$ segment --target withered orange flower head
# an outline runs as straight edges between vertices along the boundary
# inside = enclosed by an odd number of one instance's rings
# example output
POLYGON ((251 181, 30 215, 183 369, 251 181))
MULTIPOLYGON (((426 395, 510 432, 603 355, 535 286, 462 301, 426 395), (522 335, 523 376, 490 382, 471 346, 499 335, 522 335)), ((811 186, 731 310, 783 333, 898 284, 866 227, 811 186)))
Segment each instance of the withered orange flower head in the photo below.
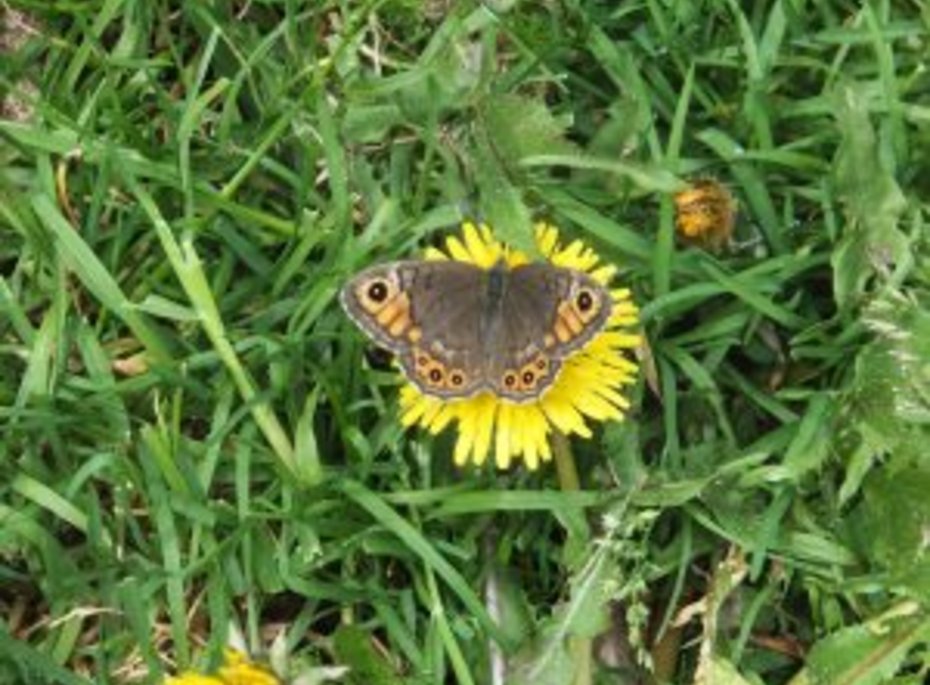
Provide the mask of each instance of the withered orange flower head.
POLYGON ((676 212, 676 228, 680 237, 687 243, 698 245, 715 252, 721 250, 729 241, 734 230, 737 207, 735 199, 726 186, 713 179, 702 179, 696 181, 688 188, 678 193, 674 197, 676 212))

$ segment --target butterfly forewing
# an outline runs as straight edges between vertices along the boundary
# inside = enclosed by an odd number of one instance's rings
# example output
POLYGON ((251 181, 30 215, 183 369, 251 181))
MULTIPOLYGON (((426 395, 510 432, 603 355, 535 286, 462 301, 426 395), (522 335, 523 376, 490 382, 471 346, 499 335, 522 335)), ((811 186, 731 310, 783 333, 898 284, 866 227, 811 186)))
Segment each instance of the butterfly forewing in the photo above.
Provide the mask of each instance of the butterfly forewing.
POLYGON ((483 271, 472 265, 451 261, 424 262, 407 261, 390 263, 368 269, 351 280, 343 290, 342 303, 355 322, 378 343, 396 353, 406 376, 423 392, 442 397, 464 397, 478 392, 484 385, 481 369, 480 345, 476 323, 479 313, 483 271), (372 302, 371 294, 385 295, 381 302, 372 302))
POLYGON ((489 359, 488 380, 495 393, 518 402, 530 401, 540 396, 557 378, 564 359, 585 344, 604 326, 609 315, 609 294, 606 289, 584 273, 547 264, 530 264, 513 268, 508 274, 508 282, 501 310, 500 340, 495 341, 494 352, 489 359))

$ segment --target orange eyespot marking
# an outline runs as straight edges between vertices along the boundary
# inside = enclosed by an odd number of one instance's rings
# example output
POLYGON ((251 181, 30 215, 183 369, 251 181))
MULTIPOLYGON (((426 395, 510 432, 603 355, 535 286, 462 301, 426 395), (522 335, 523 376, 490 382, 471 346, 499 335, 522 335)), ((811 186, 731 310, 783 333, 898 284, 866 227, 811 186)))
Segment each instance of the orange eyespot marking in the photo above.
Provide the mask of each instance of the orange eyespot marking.
POLYGON ((521 367, 521 375, 525 381, 526 374, 531 374, 538 379, 546 376, 549 372, 549 365, 548 358, 540 354, 529 361, 521 367))
POLYGON ((453 388, 458 388, 462 387, 465 383, 466 379, 466 375, 462 371, 458 369, 454 369, 449 373, 448 383, 449 387, 453 388))
POLYGON ((407 336, 409 341, 413 343, 417 343, 421 340, 422 336, 422 329, 417 326, 412 326, 407 332, 407 336))
POLYGON ((398 317, 409 317, 409 310, 410 308, 408 296, 404 293, 398 293, 395 297, 384 304, 376 316, 377 322, 383 326, 387 326, 398 317))
POLYGON ((382 303, 386 301, 390 293, 390 283, 382 279, 377 279, 366 286, 365 292, 369 300, 376 303, 382 303))
POLYGON ((397 293, 397 287, 393 282, 385 278, 375 278, 367 282, 360 284, 356 289, 355 294, 358 301, 362 308, 370 314, 374 314, 378 312, 394 299, 397 293))
POLYGON ((595 318, 600 308, 600 301, 594 292, 587 288, 581 288, 574 298, 573 307, 575 313, 582 322, 586 323, 595 318))
POLYGON ((504 387, 508 389, 516 389, 518 379, 516 374, 512 371, 508 371, 503 375, 502 379, 504 387))
POLYGON ((519 389, 525 391, 530 391, 536 388, 549 373, 549 363, 547 358, 540 354, 535 357, 522 366, 519 373, 519 389))
POLYGON ((424 384, 430 387, 437 388, 441 388, 446 387, 450 374, 444 364, 427 353, 418 348, 414 348, 412 355, 415 369, 414 372, 416 377, 424 384))

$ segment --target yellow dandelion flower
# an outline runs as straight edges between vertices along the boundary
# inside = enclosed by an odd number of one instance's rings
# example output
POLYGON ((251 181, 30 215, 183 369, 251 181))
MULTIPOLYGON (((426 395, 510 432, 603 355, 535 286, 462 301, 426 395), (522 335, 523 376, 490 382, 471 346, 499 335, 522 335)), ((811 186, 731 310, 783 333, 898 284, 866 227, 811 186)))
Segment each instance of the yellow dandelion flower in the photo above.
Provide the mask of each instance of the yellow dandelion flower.
POLYGON ((233 649, 226 649, 224 662, 215 675, 206 675, 193 672, 186 672, 178 676, 166 678, 165 685, 280 685, 281 681, 266 668, 249 660, 245 654, 233 649))
POLYGON ((736 203, 731 193, 724 185, 713 179, 702 179, 696 181, 688 188, 674 195, 676 211, 676 227, 681 238, 688 243, 693 243, 715 251, 723 247, 731 238, 736 220, 736 203))
MULTIPOLYGON (((411 381, 400 392, 403 425, 420 425, 435 435, 452 424, 458 430, 453 459, 458 466, 471 462, 481 465, 493 451, 498 468, 506 468, 519 458, 531 469, 552 458, 550 439, 554 431, 587 438, 592 435, 590 421, 622 420, 629 403, 621 390, 635 381, 637 366, 627 353, 640 344, 640 336, 632 330, 638 324, 638 311, 627 288, 609 289, 613 307, 603 328, 582 347, 563 359, 557 376, 543 393, 529 401, 517 402, 487 390, 459 399, 427 394, 411 381)), ((461 261, 490 270, 502 262, 509 268, 529 263, 528 256, 497 241, 488 227, 465 223, 461 237, 447 238, 444 251, 433 248, 427 251, 426 259, 461 261)), ((602 264, 598 255, 579 241, 560 245, 558 229, 546 224, 537 224, 535 237, 539 252, 550 264, 583 272, 607 288, 615 273, 614 266, 602 264)))

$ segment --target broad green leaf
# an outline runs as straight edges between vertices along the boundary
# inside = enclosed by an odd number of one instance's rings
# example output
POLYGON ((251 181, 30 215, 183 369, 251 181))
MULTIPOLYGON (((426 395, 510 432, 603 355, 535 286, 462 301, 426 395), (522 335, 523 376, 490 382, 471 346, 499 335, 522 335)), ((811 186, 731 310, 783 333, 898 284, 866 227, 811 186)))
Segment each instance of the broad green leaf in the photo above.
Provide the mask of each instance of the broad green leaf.
POLYGON ((493 609, 492 614, 511 644, 522 644, 530 634, 533 627, 532 611, 520 575, 513 569, 503 566, 492 561, 488 573, 485 590, 487 605, 493 609))
POLYGON ((377 105, 366 105, 356 104, 348 107, 342 122, 342 134, 348 141, 364 143, 376 142, 384 139, 392 127, 404 123, 403 115, 399 107, 393 104, 377 105))
POLYGON ((536 254, 532 225, 532 218, 519 190, 510 179, 504 166, 492 150, 486 139, 482 140, 479 136, 475 143, 475 157, 477 180, 481 202, 481 212, 480 219, 490 225, 497 238, 529 254, 536 254))
POLYGON ((899 670, 912 647, 919 642, 926 641, 930 627, 929 619, 921 618, 882 623, 861 624, 840 630, 818 641, 811 650, 806 661, 810 685, 879 685, 885 683, 899 670))
POLYGON ((486 220, 502 240, 531 254, 536 253, 532 232, 532 217, 519 188, 519 180, 523 175, 520 162, 528 157, 550 153, 573 155, 577 149, 564 138, 565 123, 557 121, 543 101, 514 94, 505 94, 487 97, 479 111, 474 150, 477 180, 481 198, 482 219, 486 220))
POLYGON ((910 259, 908 241, 898 227, 900 217, 906 206, 906 200, 893 174, 879 150, 880 144, 869 116, 869 105, 861 87, 844 84, 836 94, 836 120, 842 134, 842 141, 835 162, 837 190, 843 203, 847 221, 841 238, 832 256, 835 298, 841 308, 847 308, 862 295, 870 278, 889 273, 894 266, 910 259))
POLYGON ((524 158, 536 155, 572 155, 578 153, 577 147, 565 139, 566 122, 557 120, 543 101, 511 93, 489 97, 482 106, 482 118, 488 139, 497 158, 505 168, 514 170, 524 158))
POLYGON ((876 335, 876 339, 864 347, 856 358, 852 387, 843 406, 842 424, 848 439, 838 445, 847 458, 847 472, 840 494, 841 500, 847 501, 858 491, 862 481, 879 460, 891 455, 897 465, 930 464, 925 447, 930 436, 930 363, 930 316, 915 299, 894 293, 889 293, 869 306, 865 313, 865 323, 876 335))
POLYGON ((930 490, 930 469, 907 468, 890 473, 886 469, 873 472, 865 482, 863 508, 859 511, 862 528, 860 542, 864 553, 881 566, 888 569, 902 581, 915 585, 914 591, 920 593, 930 592, 930 585, 925 584, 930 578, 930 552, 927 548, 925 531, 930 530, 930 499, 927 495, 930 490))
POLYGON ((867 355, 860 355, 855 385, 860 400, 871 398, 868 420, 877 428, 899 429, 908 424, 930 427, 930 353, 930 312, 914 297, 891 292, 870 305, 865 312, 865 323, 877 336, 876 342, 869 346, 867 355))
POLYGON ((611 598, 609 583, 615 582, 618 570, 606 543, 595 547, 588 559, 570 581, 570 595, 567 601, 557 606, 552 616, 543 626, 539 638, 523 649, 512 661, 512 685, 563 685, 571 682, 571 674, 586 663, 585 656, 577 653, 577 649, 590 649, 590 641, 608 626, 608 605, 611 598))

